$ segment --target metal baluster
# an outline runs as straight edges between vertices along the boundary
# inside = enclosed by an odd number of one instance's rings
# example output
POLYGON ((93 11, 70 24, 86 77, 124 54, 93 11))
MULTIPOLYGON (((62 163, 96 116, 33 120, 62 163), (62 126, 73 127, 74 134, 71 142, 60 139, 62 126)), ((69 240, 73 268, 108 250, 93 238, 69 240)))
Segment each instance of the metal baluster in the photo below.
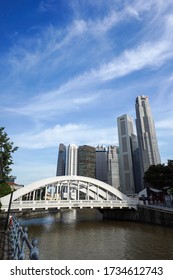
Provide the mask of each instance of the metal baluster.
POLYGON ((32 248, 30 252, 30 259, 33 260, 38 260, 39 258, 39 253, 38 246, 37 248, 38 243, 37 239, 33 239, 32 242, 32 248))
POLYGON ((39 259, 39 251, 37 246, 38 244, 37 240, 35 239, 30 243, 28 239, 28 228, 26 227, 23 228, 22 226, 14 215, 13 216, 13 221, 11 225, 9 227, 9 258, 13 260, 21 260, 25 259, 25 252, 26 244, 28 248, 30 253, 29 254, 29 258, 33 260, 35 260, 39 259))

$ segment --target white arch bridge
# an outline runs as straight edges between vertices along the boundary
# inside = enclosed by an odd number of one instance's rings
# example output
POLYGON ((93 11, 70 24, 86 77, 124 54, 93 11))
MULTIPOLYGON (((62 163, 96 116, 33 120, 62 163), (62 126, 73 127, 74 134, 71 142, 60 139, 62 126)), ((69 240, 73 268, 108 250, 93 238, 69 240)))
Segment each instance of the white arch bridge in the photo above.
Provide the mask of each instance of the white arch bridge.
MULTIPOLYGON (((51 208, 61 209, 69 208, 67 209, 78 208, 80 209, 85 208, 120 208, 118 209, 127 208, 132 208, 137 209, 137 205, 138 201, 127 196, 122 193, 118 190, 111 186, 101 181, 92 178, 80 176, 57 176, 37 181, 32 183, 14 192, 12 197, 11 210, 16 210, 21 211, 29 209, 31 210, 42 209, 47 210, 51 208)), ((4 211, 7 211, 10 199, 10 194, 1 198, 2 207, 0 208, 4 211)))

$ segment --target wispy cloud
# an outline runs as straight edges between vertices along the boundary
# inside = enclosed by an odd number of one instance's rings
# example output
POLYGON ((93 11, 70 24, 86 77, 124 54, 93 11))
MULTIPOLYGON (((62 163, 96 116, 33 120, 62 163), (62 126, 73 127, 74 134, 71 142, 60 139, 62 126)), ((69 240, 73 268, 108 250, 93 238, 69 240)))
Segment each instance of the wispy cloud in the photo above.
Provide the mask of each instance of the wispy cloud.
POLYGON ((29 28, 30 32, 21 33, 16 29, 18 33, 13 39, 13 43, 4 51, 0 53, 0 73, 1 103, 0 107, 2 122, 6 123, 12 130, 11 136, 16 145, 27 151, 44 149, 58 146, 59 142, 69 143, 98 145, 99 144, 117 144, 116 117, 125 113, 135 115, 134 102, 136 96, 140 94, 149 95, 158 133, 159 141, 164 148, 163 155, 167 149, 165 143, 171 143, 170 136, 172 132, 172 114, 173 94, 172 90, 173 72, 172 66, 173 54, 173 18, 172 14, 173 8, 172 0, 152 0, 148 1, 138 0, 134 1, 108 0, 66 1, 66 7, 63 2, 51 0, 40 1, 39 12, 39 17, 46 17, 46 23, 38 28, 31 24, 29 28), (61 11, 62 21, 57 16, 61 11), (68 19, 64 13, 64 8, 67 13, 68 19), (12 118, 16 125, 12 125, 12 118), (50 17, 54 15, 54 20, 50 17))
POLYGON ((109 138, 109 144, 113 143, 117 144, 117 139, 114 132, 115 128, 114 127, 102 128, 96 128, 92 125, 80 124, 76 124, 70 123, 65 125, 57 125, 52 128, 46 129, 40 132, 31 132, 22 134, 14 135, 13 138, 16 144, 22 148, 33 149, 40 149, 48 147, 56 147, 58 143, 64 142, 67 146, 69 143, 76 143, 79 145, 85 143, 95 146, 99 144, 103 145, 107 143, 109 138))
POLYGON ((121 56, 116 58, 110 63, 106 64, 98 71, 94 71, 93 74, 99 77, 103 79, 101 80, 107 80, 125 76, 135 71, 138 71, 145 68, 150 67, 150 69, 161 66, 162 65, 171 58, 173 58, 173 51, 171 47, 172 41, 168 41, 162 40, 161 41, 153 43, 146 43, 139 46, 135 49, 131 50, 126 50, 121 56))
POLYGON ((44 0, 40 2, 39 7, 39 11, 42 13, 44 13, 48 11, 53 11, 55 6, 55 0, 44 0))
MULTIPOLYGON (((116 11, 116 4, 113 10, 109 10, 107 15, 98 19, 90 19, 74 18, 72 23, 66 27, 62 28, 58 28, 50 24, 50 25, 42 30, 39 34, 37 32, 33 37, 20 39, 10 50, 10 51, 5 58, 6 61, 15 71, 17 73, 24 70, 27 71, 36 66, 40 66, 40 63, 46 59, 51 59, 53 54, 58 56, 58 51, 62 50, 64 47, 68 47, 71 42, 74 38, 81 39, 80 37, 86 33, 87 36, 94 36, 99 38, 122 21, 127 20, 131 18, 139 18, 138 11, 134 9, 131 5, 126 7, 121 11, 116 11)), ((54 4, 54 0, 48 0, 44 1, 41 1, 40 6, 43 11, 46 11, 52 8, 54 4)))
MULTIPOLYGON (((6 62, 12 70, 11 75, 15 77, 21 75, 22 77, 26 74, 32 77, 32 73, 36 75, 39 71, 39 75, 38 79, 45 78, 46 74, 57 70, 61 66, 67 55, 70 60, 69 53, 74 49, 73 45, 69 45, 73 42, 74 38, 84 47, 81 41, 81 36, 87 36, 91 41, 93 35, 98 38, 106 36, 105 39, 105 43, 108 38, 104 33, 108 31, 125 20, 136 19, 142 19, 144 11, 149 11, 150 7, 154 7, 158 14, 159 9, 167 4, 163 5, 162 1, 152 1, 145 3, 138 1, 133 4, 125 6, 121 11, 116 11, 116 4, 113 10, 109 10, 106 16, 94 19, 74 19, 72 24, 62 29, 57 28, 51 25, 39 34, 37 34, 32 38, 23 39, 17 42, 15 46, 11 48, 5 59, 6 62), (66 52, 66 47, 69 52, 66 52)), ((162 37, 158 38, 157 42, 150 41, 146 42, 141 41, 134 49, 127 49, 118 57, 114 55, 114 61, 112 62, 107 61, 105 65, 101 66, 100 75, 105 68, 105 76, 111 78, 112 75, 116 77, 118 72, 120 72, 120 77, 127 74, 131 71, 135 71, 143 67, 147 64, 149 66, 156 62, 161 53, 163 60, 167 58, 163 58, 163 52, 170 52, 170 47, 166 46, 165 39, 171 43, 172 38, 168 39, 162 37), (115 66, 120 63, 120 66, 114 70, 115 66), (137 52, 136 56, 135 60, 135 52, 137 52), (116 74, 112 74, 113 70, 116 74), (139 60, 139 55, 142 58, 139 60), (147 55, 143 56, 145 52, 147 55), (132 66, 132 60, 134 61, 132 66)), ((53 1, 42 1, 41 5, 48 7, 52 5, 53 1)), ((170 32, 173 23, 169 22, 167 28, 168 34, 170 37, 170 32)), ((86 57, 89 48, 87 43, 85 48, 86 52, 86 57)), ((165 26, 164 19, 159 18, 158 23, 161 20, 165 26)), ((167 54, 168 59, 173 54, 167 54)), ((113 1, 112 6, 117 3, 113 1)), ((80 44, 76 47, 80 49, 80 44)), ((80 57, 82 63, 83 59, 85 59, 80 57)), ((98 40, 96 44, 100 44, 98 40)), ((109 54, 105 53, 105 57, 109 54)), ((166 33, 166 27, 164 31, 166 33)))
POLYGON ((164 129, 162 130, 166 129, 169 129, 169 131, 172 135, 173 133, 173 123, 172 119, 168 119, 164 118, 166 119, 159 121, 156 122, 156 127, 159 129, 164 129))
POLYGON ((84 95, 83 97, 78 95, 74 96, 74 89, 71 89, 71 95, 69 94, 64 90, 60 88, 59 90, 51 92, 47 92, 36 97, 30 99, 30 100, 29 104, 18 107, 8 108, 10 107, 1 107, 2 110, 10 113, 10 112, 14 114, 28 116, 29 118, 44 119, 49 119, 52 115, 58 115, 69 111, 73 111, 79 108, 77 107, 83 107, 87 105, 96 101, 98 97, 96 94, 92 94, 88 96, 84 95))
MULTIPOLYGON (((100 83, 106 82, 108 80, 116 79, 120 77, 126 76, 136 71, 147 68, 155 70, 154 69, 159 67, 169 60, 173 58, 173 51, 172 47, 173 41, 173 36, 168 36, 173 27, 173 22, 172 17, 168 17, 165 21, 165 32, 161 36, 160 40, 153 42, 145 42, 132 49, 126 50, 110 62, 102 64, 98 69, 91 69, 91 71, 86 72, 71 79, 66 83, 62 84, 58 89, 53 91, 49 91, 46 93, 42 93, 36 97, 30 100, 29 105, 23 106, 23 104, 21 108, 8 108, 8 111, 15 111, 20 114, 29 115, 32 113, 39 113, 47 111, 56 109, 61 111, 67 108, 71 110, 77 105, 88 104, 94 100, 98 97, 98 93, 93 95, 89 95, 91 88, 95 88, 100 83), (58 103, 53 102, 56 99, 58 99, 58 103), (81 98, 81 91, 83 96, 81 98)), ((32 57, 30 60, 30 56, 26 56, 27 61, 30 61, 30 66, 32 63, 32 57)), ((33 60, 36 61, 37 59, 33 60)))

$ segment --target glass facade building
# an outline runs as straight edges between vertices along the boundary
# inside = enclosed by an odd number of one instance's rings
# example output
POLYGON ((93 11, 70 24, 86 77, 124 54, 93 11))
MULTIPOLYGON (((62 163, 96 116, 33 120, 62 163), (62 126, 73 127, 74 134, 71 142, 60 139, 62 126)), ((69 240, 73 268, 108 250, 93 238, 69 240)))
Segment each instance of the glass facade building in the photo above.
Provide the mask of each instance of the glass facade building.
POLYGON ((62 142, 59 146, 58 157, 57 165, 56 176, 61 176, 65 175, 66 161, 66 147, 62 142))
POLYGON ((134 171, 133 166, 133 160, 132 139, 132 135, 134 135, 133 123, 133 119, 129 116, 126 114, 123 115, 117 118, 118 132, 119 141, 120 157, 120 171, 121 191, 125 194, 130 195, 135 193, 134 171))
POLYGON ((107 171, 107 151, 106 147, 102 146, 97 146, 96 149, 96 179, 97 179, 106 183, 108 182, 107 171))

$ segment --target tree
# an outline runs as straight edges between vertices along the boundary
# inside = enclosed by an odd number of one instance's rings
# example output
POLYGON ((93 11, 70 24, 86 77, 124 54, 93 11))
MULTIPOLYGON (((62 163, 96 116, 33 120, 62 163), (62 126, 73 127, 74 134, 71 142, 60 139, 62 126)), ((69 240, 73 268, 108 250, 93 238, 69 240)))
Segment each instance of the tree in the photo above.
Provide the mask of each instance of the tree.
POLYGON ((12 192, 11 188, 9 184, 5 182, 1 183, 0 184, 0 197, 2 197, 6 195, 7 195, 12 192))
POLYGON ((2 187, 2 184, 9 180, 10 176, 10 172, 13 170, 9 167, 13 164, 12 153, 13 153, 19 148, 17 147, 13 147, 14 143, 10 141, 10 139, 5 131, 5 129, 4 127, 0 127, 0 184, 2 187))
POLYGON ((162 164, 157 164, 159 165, 151 165, 144 175, 144 180, 147 184, 148 183, 155 188, 160 189, 162 189, 166 187, 172 188, 173 186, 173 165, 171 164, 166 165, 162 164))

